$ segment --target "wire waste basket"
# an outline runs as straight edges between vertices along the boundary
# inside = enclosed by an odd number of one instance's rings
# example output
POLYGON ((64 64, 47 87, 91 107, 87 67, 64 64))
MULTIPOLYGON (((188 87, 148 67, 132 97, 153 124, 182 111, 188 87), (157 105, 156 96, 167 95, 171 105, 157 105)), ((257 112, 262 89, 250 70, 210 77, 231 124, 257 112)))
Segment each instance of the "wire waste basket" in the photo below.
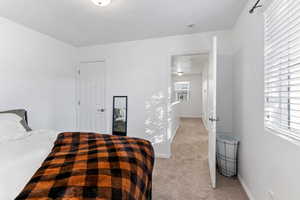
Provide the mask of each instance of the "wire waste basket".
POLYGON ((222 135, 218 136, 217 137, 217 164, 218 172, 223 175, 227 177, 232 177, 237 175, 237 155, 238 151, 239 141, 233 137, 222 135))

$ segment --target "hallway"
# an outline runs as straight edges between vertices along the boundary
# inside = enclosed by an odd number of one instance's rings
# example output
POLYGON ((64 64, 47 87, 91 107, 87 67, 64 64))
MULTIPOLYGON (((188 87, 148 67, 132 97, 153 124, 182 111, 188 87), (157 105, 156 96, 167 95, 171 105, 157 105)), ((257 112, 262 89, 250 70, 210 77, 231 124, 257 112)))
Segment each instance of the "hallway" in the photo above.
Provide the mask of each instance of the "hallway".
POLYGON ((222 176, 218 176, 217 185, 218 188, 214 190, 210 187, 210 181, 208 165, 208 138, 207 133, 202 123, 201 119, 190 119, 186 118, 181 120, 181 125, 174 139, 172 146, 172 155, 171 159, 156 159, 155 168, 153 176, 153 200, 246 200, 248 199, 238 180, 225 178, 222 176))

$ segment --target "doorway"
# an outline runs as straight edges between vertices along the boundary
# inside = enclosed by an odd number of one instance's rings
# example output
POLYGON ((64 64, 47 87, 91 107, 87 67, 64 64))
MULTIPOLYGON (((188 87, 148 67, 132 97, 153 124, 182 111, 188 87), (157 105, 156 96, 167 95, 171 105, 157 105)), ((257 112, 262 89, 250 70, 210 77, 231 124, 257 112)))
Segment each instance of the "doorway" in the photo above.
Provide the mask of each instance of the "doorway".
POLYGON ((202 118, 204 110, 203 109, 203 86, 202 75, 205 67, 207 67, 209 60, 209 56, 206 52, 202 54, 194 54, 180 55, 172 56, 172 76, 171 80, 172 88, 171 102, 178 102, 178 114, 180 118, 202 118))
POLYGON ((80 131, 96 132, 103 133, 107 133, 106 120, 106 115, 105 96, 106 86, 105 67, 106 69, 105 61, 99 61, 95 62, 81 62, 78 70, 77 85, 77 129, 80 131))
POLYGON ((208 161, 209 171, 212 189, 216 187, 216 125, 218 117, 216 111, 217 87, 217 38, 213 36, 210 49, 205 52, 200 53, 180 54, 171 56, 171 78, 169 90, 170 91, 169 116, 169 130, 170 146, 178 128, 174 129, 173 127, 179 127, 180 119, 186 115, 186 112, 190 110, 189 114, 193 113, 193 115, 187 117, 192 118, 198 115, 198 119, 203 122, 208 134, 208 161), (201 97, 193 103, 191 98, 194 96, 190 95, 194 92, 200 94, 201 97), (195 85, 194 77, 192 78, 188 76, 200 74, 198 82, 195 85))

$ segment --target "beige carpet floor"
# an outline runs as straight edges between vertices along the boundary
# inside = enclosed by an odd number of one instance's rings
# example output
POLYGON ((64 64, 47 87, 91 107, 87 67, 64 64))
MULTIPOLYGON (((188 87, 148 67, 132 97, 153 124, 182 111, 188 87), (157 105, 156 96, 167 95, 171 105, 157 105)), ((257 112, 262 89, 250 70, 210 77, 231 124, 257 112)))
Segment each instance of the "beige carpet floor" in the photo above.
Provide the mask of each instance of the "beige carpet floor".
POLYGON ((169 159, 156 159, 153 180, 153 200, 248 200, 248 199, 238 180, 234 178, 226 178, 220 175, 217 178, 217 189, 212 189, 210 185, 210 179, 208 165, 208 135, 202 123, 201 119, 181 119, 181 125, 174 139, 172 146, 172 157, 169 159))

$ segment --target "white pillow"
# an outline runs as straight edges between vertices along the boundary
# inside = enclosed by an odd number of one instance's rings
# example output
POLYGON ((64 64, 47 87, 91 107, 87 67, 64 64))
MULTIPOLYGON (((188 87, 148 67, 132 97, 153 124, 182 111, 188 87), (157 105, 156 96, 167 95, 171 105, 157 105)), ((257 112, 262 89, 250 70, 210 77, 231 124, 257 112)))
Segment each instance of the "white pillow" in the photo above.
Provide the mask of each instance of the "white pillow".
POLYGON ((0 117, 0 143, 1 143, 13 140, 21 139, 26 137, 30 135, 28 133, 25 129, 21 124, 20 122, 22 119, 22 118, 16 115, 12 114, 1 114, 0 117))
POLYGON ((0 116, 0 120, 10 120, 14 121, 19 122, 23 119, 22 118, 16 114, 10 113, 1 113, 0 116))

